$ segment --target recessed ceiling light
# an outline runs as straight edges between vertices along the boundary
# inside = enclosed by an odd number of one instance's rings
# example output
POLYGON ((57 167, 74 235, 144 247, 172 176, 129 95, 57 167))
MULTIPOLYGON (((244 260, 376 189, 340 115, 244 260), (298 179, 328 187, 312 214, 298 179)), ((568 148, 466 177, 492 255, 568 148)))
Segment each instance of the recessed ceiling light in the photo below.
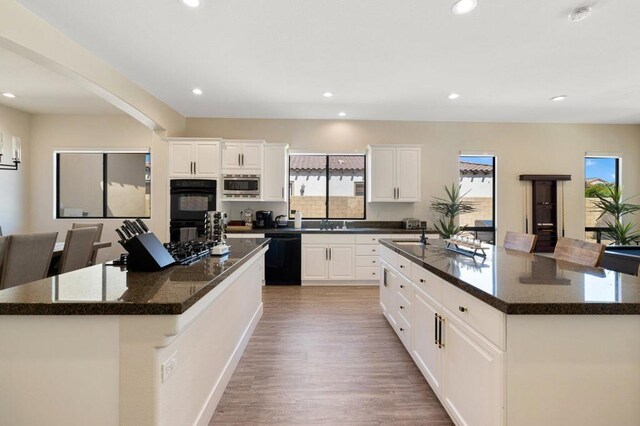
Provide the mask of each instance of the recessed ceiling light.
POLYGON ((194 88, 192 91, 193 94, 198 95, 202 95, 203 93, 203 91, 199 88, 194 88))
POLYGON ((579 7, 573 10, 568 16, 569 20, 576 22, 582 21, 590 16, 592 12, 592 7, 590 6, 585 6, 583 7, 579 7))
POLYGON ((567 95, 561 95, 557 96, 550 98, 550 100, 556 102, 565 100, 567 97, 567 95))
POLYGON ((3 96, 9 98, 17 98, 15 97, 17 96, 12 93, 7 92, 3 93, 3 96))
POLYGON ((340 112, 337 114, 341 117, 345 117, 347 115, 346 112, 340 112))
POLYGON ((456 99, 460 97, 460 94, 456 93, 452 93, 447 96, 448 99, 452 100, 456 99))
POLYGON ((451 9, 452 13, 459 15, 466 14, 474 10, 477 6, 479 0, 459 0, 452 5, 451 9))
POLYGON ((195 8, 200 6, 200 0, 181 0, 181 2, 185 5, 189 7, 195 8))
POLYGON ((325 92, 321 95, 327 98, 330 98, 334 96, 335 95, 331 92, 327 91, 328 92, 325 92))

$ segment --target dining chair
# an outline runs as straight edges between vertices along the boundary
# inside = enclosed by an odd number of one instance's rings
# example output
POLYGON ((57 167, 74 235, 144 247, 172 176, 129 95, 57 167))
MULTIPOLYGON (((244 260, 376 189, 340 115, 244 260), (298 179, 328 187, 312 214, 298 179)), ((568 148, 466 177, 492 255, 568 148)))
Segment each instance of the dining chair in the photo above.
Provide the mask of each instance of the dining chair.
POLYGON ((553 257, 558 260, 570 262, 591 267, 595 267, 599 266, 605 251, 605 245, 570 238, 566 238, 559 238, 555 248, 553 257))
POLYGON ((64 248, 61 258, 60 265, 58 272, 60 274, 73 271, 79 269, 89 266, 94 252, 93 247, 97 227, 85 227, 87 228, 73 229, 67 231, 64 248))
POLYGON ((8 238, 4 236, 0 236, 0 278, 1 280, 2 266, 4 258, 4 254, 3 249, 5 245, 7 239, 8 238))
MULTIPOLYGON (((96 223, 92 224, 88 223, 72 223, 72 229, 80 229, 84 228, 93 227, 97 228, 96 234, 95 236, 94 243, 97 243, 101 241, 101 237, 103 230, 103 223, 96 223)), ((97 255, 98 251, 96 249, 93 253, 91 260, 91 265, 96 265, 97 255)))
POLYGON ((503 248, 518 251, 528 253, 532 252, 535 246, 537 239, 537 235, 533 234, 527 234, 509 231, 507 231, 503 245, 503 248))
POLYGON ((58 233, 52 232, 50 233, 22 234, 12 235, 5 237, 2 251, 4 252, 2 265, 0 267, 0 289, 4 289, 45 278, 51 261, 54 247, 58 233))

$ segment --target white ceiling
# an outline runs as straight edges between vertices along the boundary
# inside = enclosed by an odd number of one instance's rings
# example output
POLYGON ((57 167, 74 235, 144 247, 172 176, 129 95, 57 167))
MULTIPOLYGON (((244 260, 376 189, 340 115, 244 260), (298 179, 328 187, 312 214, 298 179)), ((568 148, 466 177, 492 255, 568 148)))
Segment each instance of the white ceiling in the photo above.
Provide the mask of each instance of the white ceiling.
POLYGON ((177 0, 120 0, 98 1, 74 0, 18 0, 22 4, 115 67, 132 80, 186 116, 273 118, 337 118, 338 111, 346 111, 350 119, 540 122, 640 123, 640 0, 598 0, 592 17, 577 24, 566 19, 570 11, 590 0, 479 0, 479 7, 469 15, 455 16, 449 11, 453 0, 208 0, 198 10, 185 7, 177 0), (564 102, 551 102, 548 98, 564 94, 570 96, 564 102), (197 97, 190 92, 193 87, 201 87, 205 95, 197 97), (463 95, 454 102, 445 97, 452 91, 463 95), (320 96, 327 89, 337 94, 329 100, 320 96))
POLYGON ((10 99, 0 95, 0 104, 30 113, 53 114, 116 114, 122 112, 70 79, 50 70, 6 49, 0 48, 0 93, 10 92, 18 97, 10 99))

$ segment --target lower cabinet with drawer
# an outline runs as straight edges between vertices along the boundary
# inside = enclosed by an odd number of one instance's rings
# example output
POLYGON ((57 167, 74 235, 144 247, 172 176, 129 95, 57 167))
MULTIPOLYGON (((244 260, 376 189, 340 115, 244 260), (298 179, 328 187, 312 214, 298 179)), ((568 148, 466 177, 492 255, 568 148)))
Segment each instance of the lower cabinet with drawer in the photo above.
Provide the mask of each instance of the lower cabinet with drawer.
POLYGON ((381 280, 381 305, 388 320, 411 355, 414 361, 457 425, 505 425, 505 315, 481 301, 455 288, 450 284, 419 266, 398 255, 394 266, 387 260, 393 260, 389 253, 383 251, 382 272, 387 281, 381 280))

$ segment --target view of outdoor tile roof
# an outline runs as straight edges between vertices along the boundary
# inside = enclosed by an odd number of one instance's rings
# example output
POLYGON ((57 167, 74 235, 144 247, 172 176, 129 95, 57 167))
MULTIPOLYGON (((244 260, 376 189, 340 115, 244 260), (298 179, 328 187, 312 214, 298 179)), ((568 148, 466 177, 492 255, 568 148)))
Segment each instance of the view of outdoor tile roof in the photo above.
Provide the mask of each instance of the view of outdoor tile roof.
POLYGON ((489 165, 460 161, 460 173, 463 175, 483 175, 487 176, 493 174, 493 166, 489 165))
MULTIPOLYGON (((325 170, 326 164, 326 156, 322 155, 292 155, 290 158, 290 168, 294 170, 325 170)), ((355 171, 364 170, 365 162, 364 156, 360 155, 345 155, 335 156, 329 156, 329 165, 331 170, 351 170, 355 171)))

